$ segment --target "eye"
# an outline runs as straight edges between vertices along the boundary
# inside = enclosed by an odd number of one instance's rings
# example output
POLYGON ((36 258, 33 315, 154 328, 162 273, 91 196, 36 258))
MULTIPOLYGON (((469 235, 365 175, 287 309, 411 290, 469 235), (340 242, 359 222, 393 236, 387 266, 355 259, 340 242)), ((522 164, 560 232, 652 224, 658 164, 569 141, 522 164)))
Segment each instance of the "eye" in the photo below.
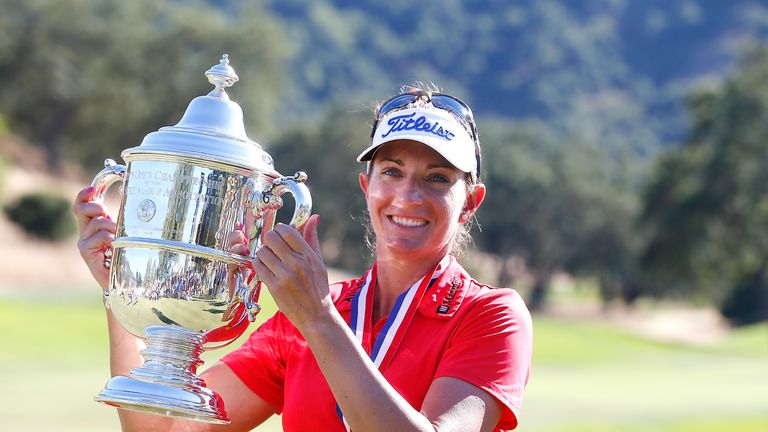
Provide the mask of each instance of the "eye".
POLYGON ((450 180, 447 175, 436 173, 434 174, 430 174, 428 177, 428 181, 438 183, 446 183, 450 182, 450 180))
POLYGON ((385 167, 381 170, 381 174, 385 176, 399 176, 401 175, 400 170, 394 167, 385 167))

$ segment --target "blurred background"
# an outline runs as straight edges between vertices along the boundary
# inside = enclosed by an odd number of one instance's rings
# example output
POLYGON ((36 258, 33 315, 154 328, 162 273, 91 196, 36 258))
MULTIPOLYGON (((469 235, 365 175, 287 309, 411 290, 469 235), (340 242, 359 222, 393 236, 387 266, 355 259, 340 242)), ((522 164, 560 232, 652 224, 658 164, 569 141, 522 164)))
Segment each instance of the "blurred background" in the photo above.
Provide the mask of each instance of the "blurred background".
MULTIPOLYGON (((101 294, 78 257, 70 202, 102 167, 102 161, 139 144, 147 133, 178 122, 191 99, 211 89, 202 73, 227 52, 241 79, 228 93, 243 107, 247 133, 273 156, 280 173, 306 170, 320 224, 323 253, 336 278, 360 274, 371 262, 363 242, 364 214, 354 158, 369 140, 372 107, 409 82, 433 82, 473 106, 483 149, 483 177, 490 193, 478 215, 473 247, 461 260, 482 282, 519 289, 534 314, 535 338, 533 369, 519 428, 525 431, 768 431, 768 2, 753 0, 585 0, 305 1, 0 0, 0 323, 0 424, 3 430, 119 430, 114 410, 91 400, 109 378, 101 294)), ((279 432, 279 417, 262 429, 279 432)), ((275 309, 267 297, 262 320, 275 309)), ((207 353, 208 365, 224 351, 207 353)))

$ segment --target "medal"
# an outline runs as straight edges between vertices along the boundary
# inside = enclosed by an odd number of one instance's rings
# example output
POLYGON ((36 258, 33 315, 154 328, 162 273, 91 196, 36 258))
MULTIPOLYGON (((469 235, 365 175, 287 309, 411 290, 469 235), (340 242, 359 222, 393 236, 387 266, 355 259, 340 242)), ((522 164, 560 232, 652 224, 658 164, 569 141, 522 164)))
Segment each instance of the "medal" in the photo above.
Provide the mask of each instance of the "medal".
MULTIPOLYGON (((355 295, 352 300, 349 326, 378 369, 381 370, 390 363, 425 293, 433 281, 437 279, 450 262, 450 256, 445 256, 437 266, 414 283, 410 288, 399 295, 384 325, 371 348, 370 343, 374 325, 372 321, 373 299, 376 281, 376 264, 371 268, 366 275, 362 286, 355 295)), ((350 428, 337 404, 337 412, 348 432, 350 428)))

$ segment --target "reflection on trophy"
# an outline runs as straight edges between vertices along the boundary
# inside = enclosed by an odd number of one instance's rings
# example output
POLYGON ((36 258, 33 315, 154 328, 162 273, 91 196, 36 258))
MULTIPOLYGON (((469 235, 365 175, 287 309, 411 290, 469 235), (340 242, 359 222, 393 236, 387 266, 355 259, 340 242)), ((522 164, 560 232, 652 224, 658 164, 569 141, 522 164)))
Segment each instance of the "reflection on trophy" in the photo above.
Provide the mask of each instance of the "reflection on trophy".
POLYGON ((283 192, 292 193, 296 203, 291 225, 301 226, 310 215, 311 200, 303 172, 287 178, 274 171, 272 158, 246 135, 240 106, 230 100, 225 90, 239 80, 225 53, 219 64, 204 73, 215 88, 210 94, 193 99, 178 125, 163 128, 146 136, 140 146, 122 151, 125 167, 108 160, 93 182, 99 200, 112 183, 123 181, 116 236, 104 265, 111 265, 109 287, 105 295, 113 314, 127 331, 147 341, 143 366, 133 370, 130 376, 116 376, 109 381, 95 400, 117 407, 213 423, 229 423, 222 401, 196 374, 201 351, 225 346, 241 335, 258 312, 259 282, 249 267, 250 259, 229 252, 228 236, 233 230, 243 229, 252 255, 256 249, 262 233, 272 229, 283 192))

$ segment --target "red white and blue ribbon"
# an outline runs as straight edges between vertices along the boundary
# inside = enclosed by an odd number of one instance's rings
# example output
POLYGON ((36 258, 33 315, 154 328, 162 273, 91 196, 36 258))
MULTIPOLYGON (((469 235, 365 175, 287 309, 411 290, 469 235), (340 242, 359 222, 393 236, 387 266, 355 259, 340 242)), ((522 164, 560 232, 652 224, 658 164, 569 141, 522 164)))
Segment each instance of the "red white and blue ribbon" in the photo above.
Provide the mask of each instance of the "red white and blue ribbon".
MULTIPOLYGON (((376 283, 376 264, 369 270, 362 286, 355 295, 352 300, 349 326, 363 347, 379 370, 387 366, 392 359, 425 293, 432 282, 440 276, 449 263, 450 257, 446 255, 437 266, 413 284, 410 288, 399 295, 390 313, 384 326, 377 336, 372 348, 370 344, 374 324, 372 321, 373 299, 376 283)), ((350 428, 337 403, 337 413, 344 423, 346 430, 350 432, 350 428)))

